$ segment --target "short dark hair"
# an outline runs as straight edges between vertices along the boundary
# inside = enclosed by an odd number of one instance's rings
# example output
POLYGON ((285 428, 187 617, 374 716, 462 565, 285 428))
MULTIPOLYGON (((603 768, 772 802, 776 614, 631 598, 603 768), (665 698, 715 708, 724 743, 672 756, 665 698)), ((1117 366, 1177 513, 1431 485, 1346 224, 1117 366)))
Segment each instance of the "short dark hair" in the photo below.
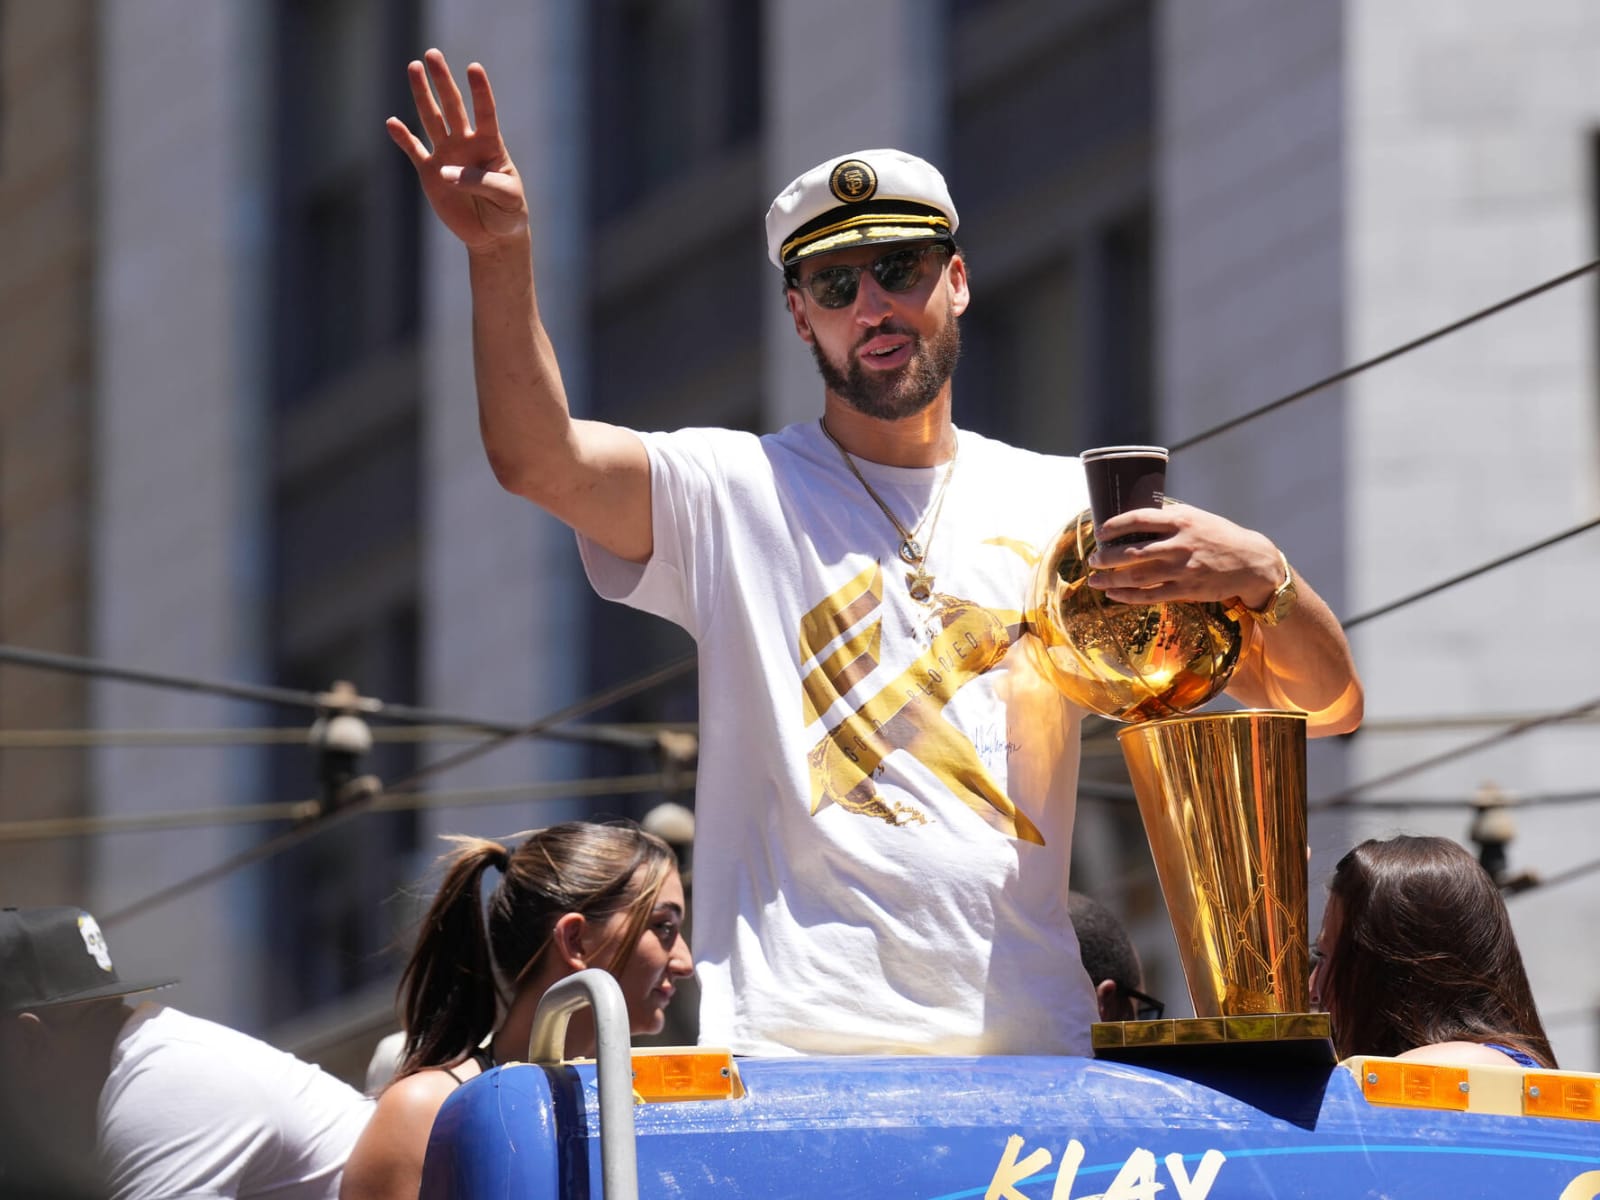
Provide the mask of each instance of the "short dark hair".
POLYGON ((1097 985, 1110 978, 1122 991, 1139 988, 1142 981, 1138 957, 1127 932, 1119 920, 1105 904, 1083 893, 1071 891, 1069 895, 1069 914, 1079 942, 1081 958, 1093 984, 1097 985))
POLYGON ((1448 1041, 1497 1042, 1520 1049, 1552 1069, 1557 1065, 1538 1013, 1502 895, 1496 883, 1466 849, 1443 837, 1400 836, 1387 840, 1368 839, 1347 853, 1336 866, 1328 890, 1338 915, 1322 998, 1333 1018, 1335 1043, 1341 1056, 1362 1054, 1392 1057, 1419 1046, 1448 1041))

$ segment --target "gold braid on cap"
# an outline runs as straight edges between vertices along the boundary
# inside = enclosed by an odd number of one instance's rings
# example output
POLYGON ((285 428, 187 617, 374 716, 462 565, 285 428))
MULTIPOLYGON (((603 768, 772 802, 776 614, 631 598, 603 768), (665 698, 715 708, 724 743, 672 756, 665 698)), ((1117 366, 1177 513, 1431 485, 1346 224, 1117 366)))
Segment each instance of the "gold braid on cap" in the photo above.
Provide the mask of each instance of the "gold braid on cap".
POLYGON ((783 243, 780 250, 780 259, 786 263, 803 249, 825 239, 841 245, 865 238, 882 241, 885 235, 909 239, 921 237, 950 237, 951 233, 949 218, 939 214, 877 211, 852 215, 817 228, 802 228, 783 243), (865 226, 882 226, 882 232, 874 234, 863 231, 865 226))

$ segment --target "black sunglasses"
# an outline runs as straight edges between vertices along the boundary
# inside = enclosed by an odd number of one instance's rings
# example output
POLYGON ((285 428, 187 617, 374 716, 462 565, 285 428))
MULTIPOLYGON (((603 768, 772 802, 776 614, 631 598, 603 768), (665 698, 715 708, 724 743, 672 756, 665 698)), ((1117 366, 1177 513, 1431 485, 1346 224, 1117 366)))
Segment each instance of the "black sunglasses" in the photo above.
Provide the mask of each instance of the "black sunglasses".
POLYGON ((1119 985, 1122 994, 1135 1002, 1135 1019, 1140 1020, 1160 1020, 1164 1013, 1164 1002, 1134 988, 1119 985))
POLYGON ((802 282, 796 273, 791 273, 791 285, 806 290, 820 307, 839 310, 852 304, 857 297, 861 273, 869 270, 879 285, 886 291, 893 293, 905 293, 916 287, 923 277, 926 257, 931 253, 948 254, 952 249, 947 241, 901 247, 884 254, 865 265, 851 266, 841 265, 821 268, 802 282))

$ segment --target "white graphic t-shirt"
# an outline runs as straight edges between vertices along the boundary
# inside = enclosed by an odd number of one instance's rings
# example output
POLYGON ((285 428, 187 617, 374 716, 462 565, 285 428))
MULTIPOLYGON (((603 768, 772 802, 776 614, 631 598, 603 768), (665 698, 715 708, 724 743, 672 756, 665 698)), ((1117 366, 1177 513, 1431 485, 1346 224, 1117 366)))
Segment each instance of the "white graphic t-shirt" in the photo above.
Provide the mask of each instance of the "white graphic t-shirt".
POLYGON ((938 518, 932 512, 945 468, 899 469, 857 460, 860 471, 908 530, 930 513, 920 536, 934 593, 930 604, 912 599, 897 532, 814 422, 766 436, 702 429, 644 435, 652 467, 654 556, 641 568, 580 539, 585 566, 598 593, 678 623, 698 640, 700 721, 693 934, 702 994, 701 1041, 749 1055, 888 1053, 973 1054, 1086 1053, 1095 1004, 1068 916, 1068 876, 1082 712, 1035 672, 1020 627, 1033 567, 1066 522, 1087 506, 1078 461, 1031 454, 965 431, 938 518))

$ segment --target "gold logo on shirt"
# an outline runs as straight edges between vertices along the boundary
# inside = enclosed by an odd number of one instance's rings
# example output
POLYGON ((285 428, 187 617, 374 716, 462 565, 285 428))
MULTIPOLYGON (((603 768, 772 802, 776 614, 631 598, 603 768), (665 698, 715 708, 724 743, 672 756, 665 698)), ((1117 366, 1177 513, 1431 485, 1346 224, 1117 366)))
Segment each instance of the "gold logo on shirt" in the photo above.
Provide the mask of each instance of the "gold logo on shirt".
MULTIPOLYGON (((1045 840, 1031 820, 1014 805, 984 765, 972 741, 945 718, 942 711, 959 689, 1000 662, 1017 635, 1021 615, 992 611, 972 601, 937 592, 929 619, 935 626, 928 646, 910 667, 830 728, 809 753, 813 815, 827 803, 895 825, 927 824, 929 817, 912 803, 884 799, 873 783, 885 759, 896 750, 905 750, 979 816, 1009 836, 1043 846, 1045 840)), ((853 686, 879 666, 881 631, 882 569, 875 563, 811 610, 801 622, 800 643, 803 699, 807 722, 823 717, 853 686), (846 639, 824 659, 820 651, 842 638, 846 639)))

